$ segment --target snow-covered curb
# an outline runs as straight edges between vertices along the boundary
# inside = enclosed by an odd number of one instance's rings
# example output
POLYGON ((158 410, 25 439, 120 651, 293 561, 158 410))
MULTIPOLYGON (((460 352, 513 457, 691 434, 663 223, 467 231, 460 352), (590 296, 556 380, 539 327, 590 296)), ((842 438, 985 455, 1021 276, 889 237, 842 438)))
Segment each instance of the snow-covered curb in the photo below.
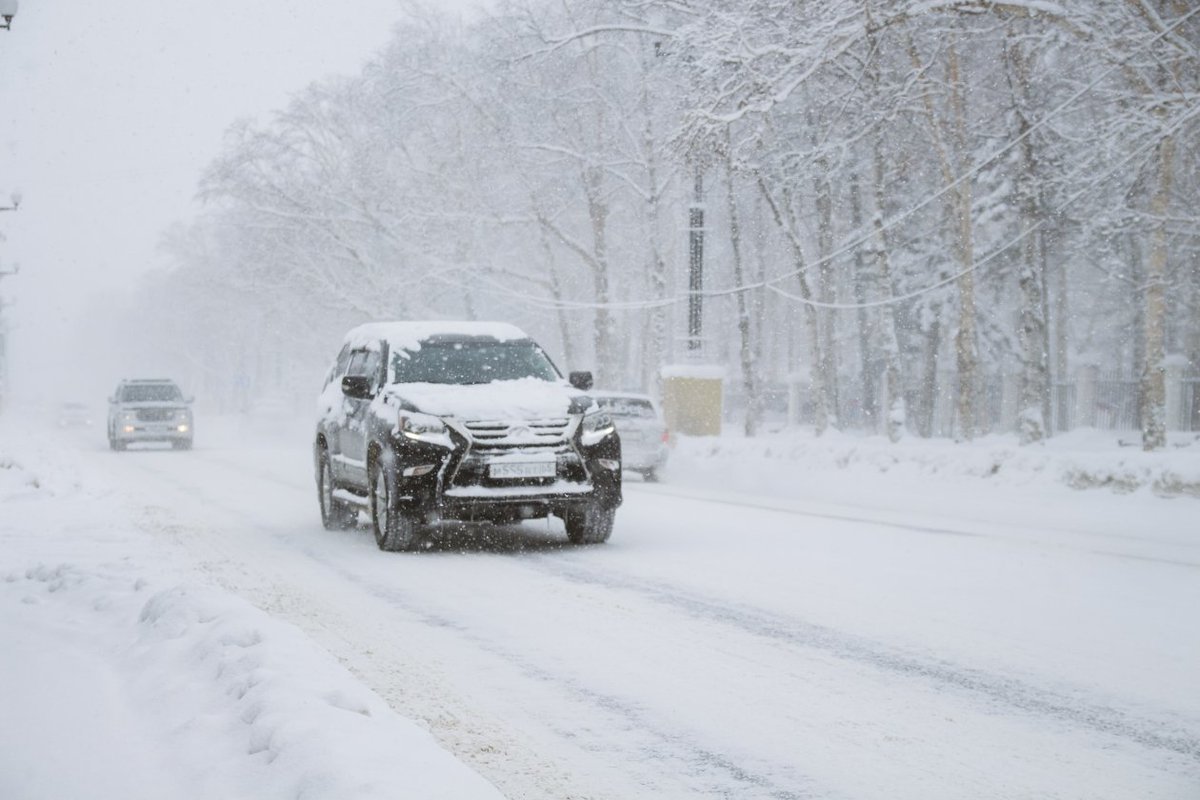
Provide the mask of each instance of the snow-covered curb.
POLYGON ((817 437, 810 431, 799 430, 749 438, 732 435, 699 438, 679 437, 672 455, 672 476, 720 471, 734 482, 752 482, 764 476, 776 482, 786 479, 802 483, 808 475, 836 470, 846 475, 906 477, 916 479, 980 479, 996 484, 1015 486, 1051 481, 1076 489, 1103 488, 1122 493, 1143 490, 1166 496, 1200 497, 1200 440, 1191 435, 1174 437, 1170 449, 1150 454, 1120 442, 1115 435, 1097 431, 1076 431, 1037 446, 1020 446, 1012 436, 990 436, 966 443, 908 437, 894 444, 883 438, 833 432, 817 437))

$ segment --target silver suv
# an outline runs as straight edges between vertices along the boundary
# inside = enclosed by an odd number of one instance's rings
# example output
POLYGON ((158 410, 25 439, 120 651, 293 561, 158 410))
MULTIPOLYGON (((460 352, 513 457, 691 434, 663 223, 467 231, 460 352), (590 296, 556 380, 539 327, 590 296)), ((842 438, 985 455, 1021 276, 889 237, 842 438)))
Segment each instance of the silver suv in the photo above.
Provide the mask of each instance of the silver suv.
POLYGON ((110 447, 114 450, 124 450, 130 442, 168 442, 176 449, 188 449, 192 448, 194 428, 191 406, 192 398, 184 396, 177 384, 168 379, 131 379, 121 381, 109 401, 107 430, 110 447))

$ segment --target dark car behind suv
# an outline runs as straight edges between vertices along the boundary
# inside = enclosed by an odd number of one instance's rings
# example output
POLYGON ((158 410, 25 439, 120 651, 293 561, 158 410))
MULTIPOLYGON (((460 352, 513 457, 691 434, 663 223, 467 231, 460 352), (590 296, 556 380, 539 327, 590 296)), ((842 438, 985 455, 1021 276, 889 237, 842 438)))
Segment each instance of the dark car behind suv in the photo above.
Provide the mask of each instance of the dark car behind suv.
POLYGON ((562 519, 572 543, 598 543, 608 540, 621 497, 621 446, 613 421, 589 396, 591 373, 573 373, 568 383, 540 347, 516 327, 501 323, 459 322, 400 322, 366 324, 349 332, 321 392, 314 448, 317 488, 323 524, 329 529, 353 526, 359 509, 368 510, 378 545, 383 550, 409 550, 420 541, 420 526, 446 521, 509 523, 554 515, 562 519))

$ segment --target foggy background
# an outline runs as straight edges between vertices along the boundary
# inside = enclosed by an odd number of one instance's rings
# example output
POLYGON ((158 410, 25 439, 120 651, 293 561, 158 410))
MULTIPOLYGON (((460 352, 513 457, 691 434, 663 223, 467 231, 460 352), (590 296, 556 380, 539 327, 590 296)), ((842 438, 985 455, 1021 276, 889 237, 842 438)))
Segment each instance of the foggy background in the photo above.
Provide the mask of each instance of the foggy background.
MULTIPOLYGON (((0 31, 0 205, 9 205, 10 192, 22 191, 20 210, 0 215, 0 272, 19 264, 20 274, 0 280, 9 330, 10 400, 53 407, 61 400, 80 400, 100 407, 121 376, 177 375, 172 357, 128 352, 128 340, 105 324, 104 310, 122 308, 137 331, 137 312, 128 305, 146 275, 173 266, 159 246, 165 229, 201 213, 195 190, 203 169, 220 151, 224 131, 239 118, 267 118, 307 85, 335 74, 355 74, 369 55, 389 40, 391 27, 411 12, 412 5, 390 0, 359 0, 343 5, 303 0, 218 0, 202 3, 163 3, 152 0, 116 0, 102 5, 22 0, 10 31, 0 31)), ((437 4, 447 14, 475 14, 481 3, 459 0, 437 4)), ((148 339, 159 334, 150 327, 139 328, 148 339)))
POLYGON ((0 215, 0 265, 22 262, 21 275, 3 281, 12 327, 12 391, 27 398, 94 397, 124 375, 174 376, 211 412, 246 413, 262 403, 306 409, 343 331, 366 319, 500 318, 526 327, 565 369, 593 369, 605 387, 657 392, 663 366, 686 362, 724 368, 726 423, 749 434, 790 425, 961 438, 1016 431, 1026 443, 1076 427, 1139 431, 1147 449, 1165 446, 1165 430, 1200 430, 1200 242, 1195 201, 1200 180, 1200 19, 1191 5, 1172 0, 1063 6, 1025 2, 906 3, 851 0, 801 6, 778 2, 555 2, 520 0, 466 18, 436 10, 406 12, 386 2, 356 4, 353 17, 309 4, 209 4, 192 15, 135 2, 90 18, 31 1, 1 40, 6 118, 4 185, 25 190, 21 211, 0 215))

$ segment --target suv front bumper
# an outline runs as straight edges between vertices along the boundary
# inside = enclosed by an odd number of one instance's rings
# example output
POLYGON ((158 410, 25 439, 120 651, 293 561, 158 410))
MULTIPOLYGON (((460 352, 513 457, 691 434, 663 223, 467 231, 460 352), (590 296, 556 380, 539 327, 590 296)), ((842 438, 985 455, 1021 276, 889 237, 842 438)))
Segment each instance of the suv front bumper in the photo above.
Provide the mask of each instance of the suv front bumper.
POLYGON ((553 515, 562 517, 596 502, 614 508, 621 504, 620 440, 615 433, 589 449, 566 444, 555 452, 555 476, 527 479, 494 479, 488 477, 488 467, 493 461, 493 455, 474 452, 463 443, 450 452, 443 447, 417 442, 398 442, 392 449, 392 473, 399 506, 426 523, 444 520, 510 522, 553 515), (432 464, 434 468, 424 475, 404 476, 405 470, 432 464))

